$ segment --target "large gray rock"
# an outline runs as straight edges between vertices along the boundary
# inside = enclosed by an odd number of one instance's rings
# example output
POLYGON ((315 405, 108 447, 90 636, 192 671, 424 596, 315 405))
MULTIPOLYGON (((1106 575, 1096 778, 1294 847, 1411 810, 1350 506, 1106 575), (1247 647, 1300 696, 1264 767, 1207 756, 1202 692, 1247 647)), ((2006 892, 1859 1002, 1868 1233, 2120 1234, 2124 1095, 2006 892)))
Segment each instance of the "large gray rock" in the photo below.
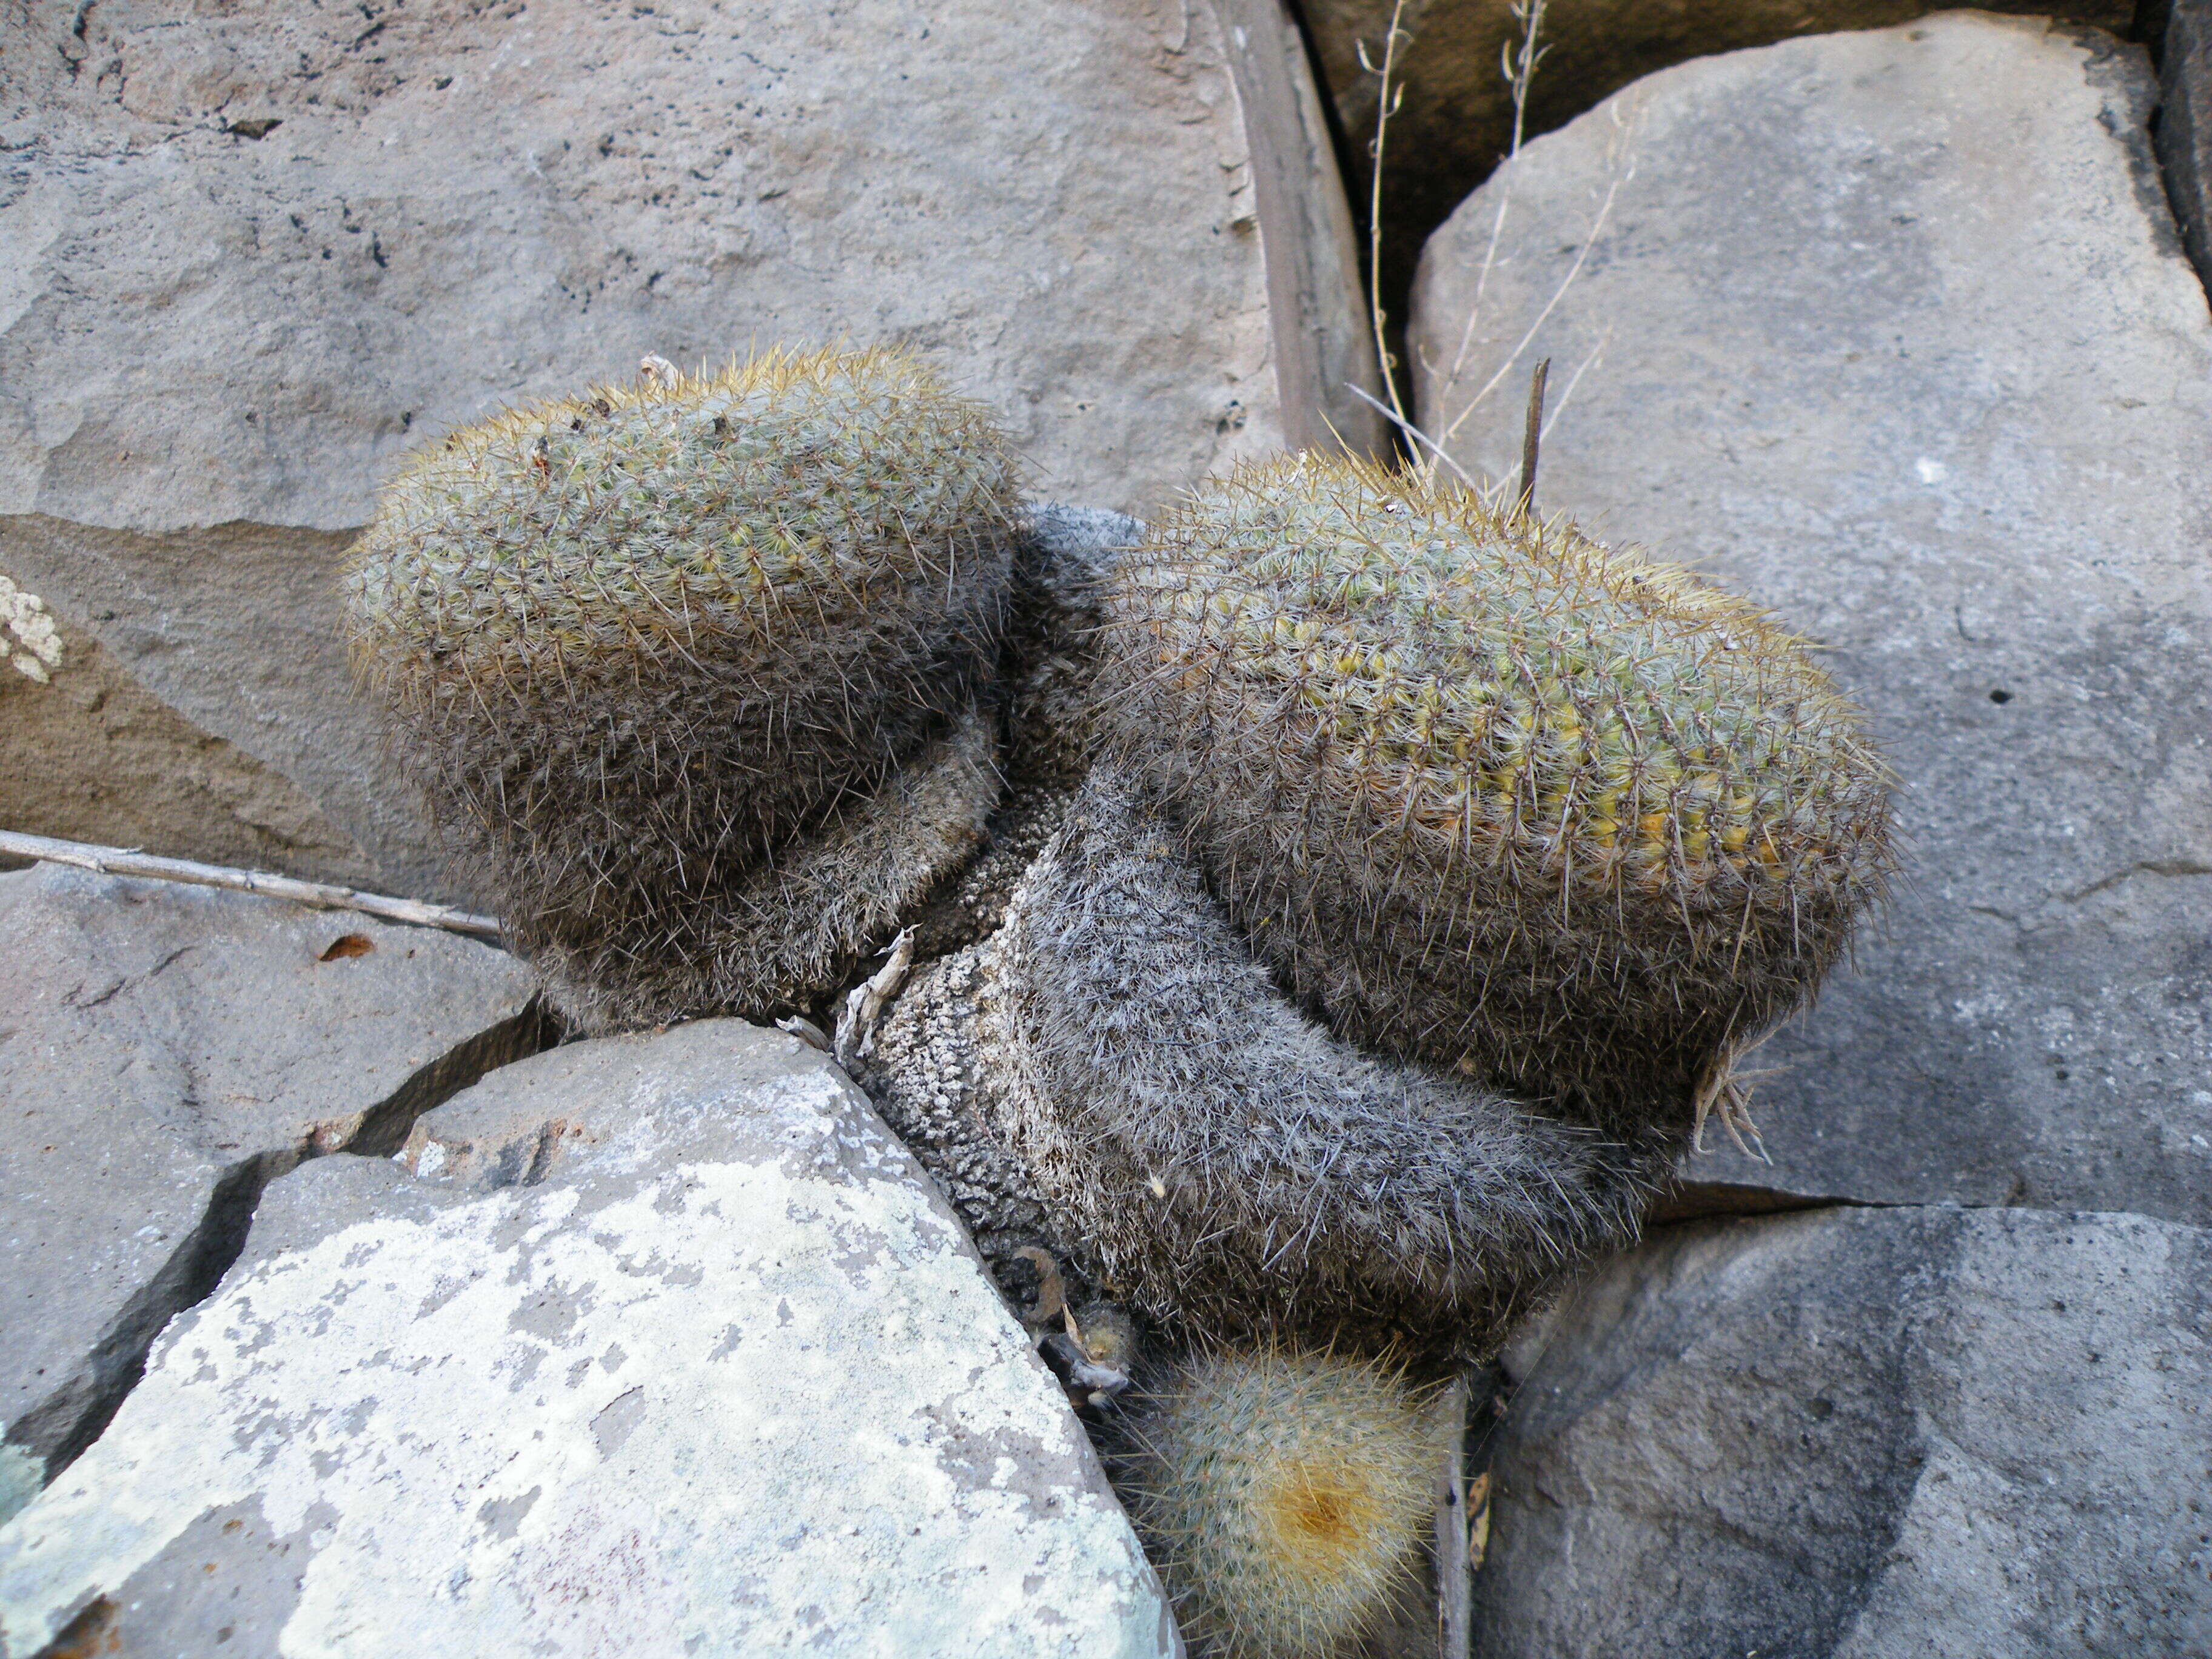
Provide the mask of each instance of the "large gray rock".
POLYGON ((416 1112, 546 1040, 531 974, 506 953, 453 935, 213 890, 114 878, 42 864, 0 878, 0 1509, 9 1509, 81 1451, 135 1380, 148 1346, 170 1316, 210 1291, 234 1255, 262 1183, 307 1157, 350 1146, 396 1146, 416 1112))
POLYGON ((1559 1312, 1532 1371, 1520 1376, 1498 1436, 1489 1560, 1477 1582, 1479 1651, 1528 1659, 1602 1653, 1701 1659, 1721 1654, 1861 1659, 2201 1656, 2212 1649, 2212 1233, 2129 1216, 1933 1209, 1849 1210, 1670 1229, 1597 1275, 1559 1312))
POLYGON ((1425 427, 1449 428, 1470 391, 1511 365, 1455 446, 1471 470, 1511 472, 1529 362, 1550 356, 1555 411, 1536 494, 1595 532, 1703 567, 1825 644, 1834 676, 1867 705, 1899 774, 1906 872, 1889 910, 1806 1016, 1758 1056, 1771 1168, 1729 1152, 1688 1166, 1692 1177, 1800 1194, 2119 1209, 2212 1222, 2212 313, 2175 240, 2142 131, 2153 90, 2143 56, 2021 21, 1955 13, 1909 27, 1794 42, 1669 69, 1528 149, 1510 173, 1513 208, 1479 317, 1467 325, 1504 177, 1469 199, 1425 255, 1413 337, 1436 367, 1420 386, 1425 427), (1459 387, 1443 384, 1465 338, 1459 387))
POLYGON ((194 726, 143 688, 103 646, 65 617, 54 617, 59 659, 41 680, 0 671, 0 828, 324 879, 373 890, 380 882, 377 870, 352 837, 332 823, 290 779, 231 744, 194 726))
POLYGON ((2202 277, 2212 285, 2212 0, 2161 0, 2160 107, 2156 126, 2156 146, 2184 240, 2202 277))
MULTIPOLYGON (((1511 150, 1513 120, 1511 87, 1501 67, 1502 56, 1522 40, 1512 0, 1408 0, 1399 21, 1405 35, 1394 70, 1404 98, 1389 126, 1384 153, 1385 296, 1395 309, 1400 304, 1425 240, 1511 150)), ((1654 4, 1646 0, 1548 0, 1540 39, 1544 54, 1531 83, 1524 130, 1529 137, 1553 131, 1631 82, 1685 60, 1815 33, 1887 27, 1947 9, 1942 0, 1716 0, 1654 4)), ((1380 77, 1361 62, 1379 65, 1396 0, 1303 0, 1325 82, 1352 143, 1355 190, 1368 189, 1367 143, 1376 131, 1380 77)), ((1988 0, 1987 11, 2053 15, 2124 33, 2133 22, 2136 0, 1988 0)))
POLYGON ((321 1159, 271 1187, 246 1254, 212 1299, 173 1328, 114 1425, 84 1460, 0 1533, 0 1656, 27 1656, 71 1621, 119 1654, 351 1655, 597 1656, 818 1650, 902 1656, 1169 1655, 1176 1640, 1156 1583, 1073 1414, 941 1200, 840 1072, 799 1041, 729 1020, 563 1048, 502 1070, 420 1121, 398 1160, 321 1159))
POLYGON ((0 569, 88 625, 127 670, 193 723, 293 778, 410 891, 437 888, 436 861, 349 691, 333 578, 380 480, 407 446, 506 404, 632 374, 647 351, 689 365, 780 341, 902 341, 930 353, 1005 423, 1054 495, 1130 507, 1240 456, 1371 425, 1338 383, 1366 350, 1350 267, 1350 219, 1279 0, 1224 0, 1235 20, 1182 0, 1054 0, 1016 9, 971 0, 919 14, 891 0, 825 9, 687 0, 645 8, 544 0, 520 12, 450 0, 362 16, 303 4, 190 13, 145 0, 85 12, 15 8, 1 24, 0 179, 0 569))

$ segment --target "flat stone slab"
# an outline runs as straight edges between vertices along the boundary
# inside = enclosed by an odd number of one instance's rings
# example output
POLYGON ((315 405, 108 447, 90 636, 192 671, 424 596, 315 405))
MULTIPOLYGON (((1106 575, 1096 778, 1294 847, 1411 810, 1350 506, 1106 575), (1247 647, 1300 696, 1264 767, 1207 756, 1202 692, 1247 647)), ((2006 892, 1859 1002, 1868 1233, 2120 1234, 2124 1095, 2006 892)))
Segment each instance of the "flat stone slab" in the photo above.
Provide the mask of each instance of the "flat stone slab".
POLYGON ((1553 419, 1536 496, 1598 536, 1699 566, 1824 644, 1835 678, 1867 706, 1899 775, 1905 873, 1893 904, 1805 1017, 1751 1062, 1783 1068, 1759 1089, 1771 1168, 1728 1151, 1686 1166, 1688 1177, 1805 1196, 2115 1209, 2212 1223, 2212 310, 2176 239, 2144 131, 2155 89, 2141 50, 2026 21, 1958 12, 1899 28, 1820 37, 1686 64, 1651 76, 1546 138, 1466 203, 1427 247, 1413 330, 1424 428, 1442 431, 1493 374, 1501 388, 1461 426, 1455 445, 1468 470, 1512 472, 1530 366, 1551 358, 1553 419), (1507 185, 1511 210, 1486 285, 1483 254, 1507 185))
POLYGON ((70 1623, 122 1655, 170 1654, 195 1637, 234 1654, 608 1656, 814 1650, 891 1656, 1168 1655, 1178 1650, 1158 1586, 1072 1413, 944 1203, 841 1073, 798 1040, 729 1020, 561 1048, 503 1069, 422 1120, 398 1159, 320 1159, 270 1188, 246 1253, 215 1297, 170 1329, 112 1428, 65 1476, 0 1533, 0 1656, 28 1656, 70 1623))
POLYGON ((212 889, 109 877, 45 863, 0 877, 0 1419, 24 1497, 25 1461, 57 1471, 97 1431, 164 1322, 214 1285, 235 1250, 261 1183, 305 1158, 385 1133, 396 1143, 416 1111, 545 1040, 532 975, 507 953, 455 935, 212 889))
POLYGON ((1535 1656, 1615 1653, 1670 1659, 1751 1653, 1889 1659, 1932 1655, 2185 1659, 2212 1650, 2212 1231, 2130 1217, 2026 1210, 1854 1209, 1670 1228, 1595 1276, 1560 1312, 1498 1430, 1490 1556, 1477 1582, 1477 1652, 1535 1656))

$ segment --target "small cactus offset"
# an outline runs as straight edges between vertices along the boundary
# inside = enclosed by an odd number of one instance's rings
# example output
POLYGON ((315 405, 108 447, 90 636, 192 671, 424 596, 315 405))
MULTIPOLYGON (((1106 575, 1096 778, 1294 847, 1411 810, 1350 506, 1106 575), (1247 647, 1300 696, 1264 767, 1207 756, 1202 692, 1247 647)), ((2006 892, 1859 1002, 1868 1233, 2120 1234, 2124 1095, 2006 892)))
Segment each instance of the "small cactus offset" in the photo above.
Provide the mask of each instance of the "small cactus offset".
POLYGON ((1118 565, 1108 595, 1107 675, 1114 753, 1165 803, 1253 946, 1350 1040, 1468 1072, 1546 1109, 1622 1133, 1711 1097, 1732 1052, 1808 996, 1890 873, 1888 775, 1860 721, 1803 645, 1754 607, 1680 570, 1601 547, 1567 526, 1489 511, 1471 494, 1352 461, 1310 455, 1264 462, 1200 487, 1118 565))
POLYGON ((1425 1397, 1386 1366, 1325 1352, 1265 1351, 1210 1354, 1186 1364, 1141 1401, 1122 1436, 1127 1450, 1115 1459, 1115 1481, 1169 1592, 1195 1659, 1326 1659, 1342 1653, 1392 1613, 1394 1601, 1417 1586, 1422 1540, 1430 1520, 1437 1452, 1425 1397))
POLYGON ((1024 514, 1010 450, 980 407, 954 396, 915 357, 878 351, 765 354, 714 374, 650 374, 641 383, 510 410, 416 452, 386 489, 347 579, 348 617, 357 665, 389 712, 398 751, 470 872, 525 951, 544 962, 587 1028, 607 1029, 716 1010, 761 1013, 831 991, 846 957, 971 846, 996 786, 990 743, 957 730, 996 654, 1024 514), (945 786, 920 792, 950 814, 915 826, 900 850, 855 818, 898 767, 920 760, 945 786), (804 832, 817 864, 855 841, 851 882, 817 868, 810 898, 896 876, 898 891, 860 890, 833 914, 781 907, 783 850, 804 832))

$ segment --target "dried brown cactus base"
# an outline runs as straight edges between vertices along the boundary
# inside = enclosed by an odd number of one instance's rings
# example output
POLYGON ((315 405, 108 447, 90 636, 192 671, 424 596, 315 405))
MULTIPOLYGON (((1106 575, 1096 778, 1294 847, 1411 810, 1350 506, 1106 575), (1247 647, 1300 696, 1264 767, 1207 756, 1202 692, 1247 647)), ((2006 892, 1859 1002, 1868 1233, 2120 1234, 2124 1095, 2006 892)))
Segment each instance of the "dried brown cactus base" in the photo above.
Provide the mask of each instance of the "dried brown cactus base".
POLYGON ((557 1006, 572 1024, 592 1035, 647 1027, 702 1015, 734 1012, 758 1020, 814 1009, 853 979, 908 916, 965 862, 980 843, 1001 787, 994 720, 971 708, 951 730, 869 793, 842 803, 805 836, 796 837, 734 880, 631 916, 579 942, 561 935, 536 941, 532 959, 546 970, 557 1006))
POLYGON ((1679 1149, 1679 1136, 1655 1130, 1626 1146, 1534 1113, 1465 1079, 1359 1053, 1287 1001, 1154 818, 1114 774, 1101 770, 1079 792, 1068 823, 1030 868, 996 935, 921 974, 887 1018, 868 1082, 887 1118, 946 1188, 1006 1283, 1021 1248, 1047 1248, 1069 1273, 1182 1335, 1334 1340, 1440 1358, 1492 1352, 1510 1325, 1595 1255, 1633 1240, 1643 1209, 1679 1149))

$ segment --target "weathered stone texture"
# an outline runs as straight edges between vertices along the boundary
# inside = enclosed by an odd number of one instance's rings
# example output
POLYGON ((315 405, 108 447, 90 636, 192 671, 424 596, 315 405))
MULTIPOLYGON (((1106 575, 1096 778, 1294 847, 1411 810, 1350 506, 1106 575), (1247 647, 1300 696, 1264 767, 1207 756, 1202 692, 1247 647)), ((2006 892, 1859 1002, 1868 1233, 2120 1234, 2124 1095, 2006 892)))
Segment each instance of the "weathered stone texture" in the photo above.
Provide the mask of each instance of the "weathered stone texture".
POLYGON ((83 621, 141 682, 193 723, 290 776, 409 890, 435 889, 436 860, 385 768, 337 646, 334 573, 380 478, 408 445, 506 404, 631 374, 647 350, 689 365, 779 340, 900 341, 931 354, 1003 421, 1051 494, 1134 507, 1215 465, 1325 431, 1310 407, 1365 351, 1346 272, 1350 225, 1333 192, 1334 160, 1310 130, 1316 105, 1278 10, 1237 0, 1236 23, 1181 0, 1054 0, 1025 9, 860 0, 811 7, 694 0, 645 9, 553 0, 526 7, 441 0, 377 15, 295 4, 244 12, 147 4, 20 9, 0 25, 0 237, 12 251, 0 303, 0 567, 83 621))
POLYGON ((108 650, 67 618, 57 617, 62 659, 42 684, 16 672, 0 673, 0 828, 82 842, 138 848, 160 854, 374 888, 379 873, 353 837, 331 823, 290 779, 226 741, 200 729, 146 690, 108 650))
MULTIPOLYGON (((1385 144, 1384 221, 1392 253, 1386 253, 1385 294, 1395 306, 1403 293, 1421 243, 1511 150, 1513 98, 1500 58, 1522 39, 1511 0, 1410 0, 1401 16, 1403 40, 1393 75, 1405 90, 1385 144)), ((1690 59, 1824 33, 1882 27, 1948 9, 1942 0, 1550 0, 1544 13, 1543 55, 1531 83, 1524 131, 1531 137, 1553 131, 1638 79, 1690 59)), ((1366 175, 1365 146, 1375 132, 1380 78, 1361 62, 1379 65, 1395 0, 1302 0, 1322 74, 1351 143, 1356 174, 1366 175)), ((2133 22, 2136 0, 1990 0, 1984 11, 2056 16, 2124 33, 2133 22)), ((1355 175, 1354 188, 1365 191, 1369 178, 1355 175)))
POLYGON ((113 1426, 83 1460, 0 1534, 0 1654, 29 1655, 72 1619, 125 1655, 168 1654, 185 1634, 228 1626, 223 1653, 610 1655, 820 1650, 887 1656, 1169 1655, 1176 1643, 1158 1588, 1060 1390, 995 1293, 948 1209, 842 1073, 798 1040, 728 1020, 572 1046, 504 1068, 420 1121, 398 1160, 324 1158, 271 1186, 247 1251, 214 1297, 170 1330, 113 1426))
POLYGON ((1518 1375, 1497 1441, 1491 1557, 1478 1581, 1478 1651, 1532 1659, 1598 1653, 1693 1659, 1724 1653, 1864 1659, 2192 1656, 2212 1650, 2212 1233, 2123 1215, 1917 1208, 1844 1211, 1671 1228, 1594 1277, 1559 1313, 1532 1368, 1518 1375))
POLYGON ((1462 400, 1510 362, 1503 392, 1469 417, 1455 446, 1467 465, 1503 477, 1515 465, 1528 364, 1551 357, 1554 413, 1536 494, 1597 535, 1704 568, 1826 645, 1835 678, 1868 707, 1899 775, 1905 874, 1892 905, 1813 1010, 1757 1057, 1771 1168, 1725 1151, 1686 1173, 1798 1194, 2123 1209, 2200 1224, 2212 1214, 2212 313, 2175 239, 2143 130, 2154 89, 2142 52, 2024 21, 1956 13, 1901 28, 1793 42, 1669 69, 1534 145, 1461 209, 1425 253, 1413 337, 1433 367, 1419 386, 1423 425, 1449 428, 1462 400), (1511 216, 1479 316, 1467 327, 1499 191, 1511 188, 1511 216), (1443 385, 1463 337, 1469 343, 1457 389, 1443 385))
POLYGON ((2160 107, 2156 127, 2156 143, 2169 195, 2186 245, 2201 276, 2212 286, 2212 0, 2162 0, 2163 21, 2160 58, 2160 107))
POLYGON ((416 1112, 544 1041, 532 975, 504 952, 455 936, 230 892, 114 878, 45 864, 0 877, 0 1421, 7 1444, 56 1473, 100 1429, 163 1323, 210 1288, 234 1254, 261 1183, 307 1157, 386 1136, 394 1146, 416 1112))

